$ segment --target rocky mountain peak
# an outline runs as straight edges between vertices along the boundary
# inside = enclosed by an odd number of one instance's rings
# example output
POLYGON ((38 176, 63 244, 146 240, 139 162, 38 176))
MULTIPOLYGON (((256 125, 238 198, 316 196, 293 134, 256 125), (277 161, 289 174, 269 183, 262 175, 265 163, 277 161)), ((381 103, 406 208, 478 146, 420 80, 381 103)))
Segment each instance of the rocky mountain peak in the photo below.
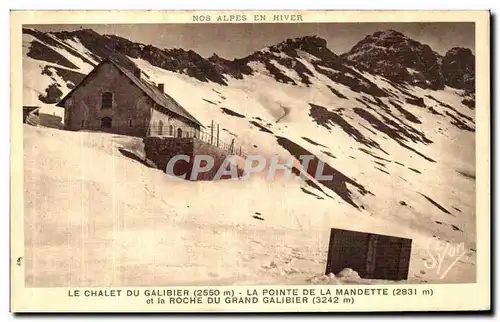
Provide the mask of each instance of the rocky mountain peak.
POLYGON ((475 85, 475 57, 469 48, 455 47, 447 52, 443 58, 442 61, 441 69, 446 85, 457 88, 473 90, 475 85))
POLYGON ((384 31, 380 31, 376 32, 370 36, 367 37, 372 37, 382 39, 388 39, 386 38, 393 39, 399 38, 402 39, 408 39, 405 35, 400 32, 397 31, 392 29, 391 29, 384 31))
POLYGON ((471 49, 467 48, 459 47, 454 47, 447 52, 446 55, 453 55, 467 57, 474 57, 473 53, 472 53, 471 49))
MULTIPOLYGON (((397 53, 409 48, 423 51, 425 46, 407 37, 403 34, 397 31, 390 29, 392 30, 379 31, 367 36, 353 47, 349 52, 345 54, 346 58, 353 60, 362 60, 364 54, 374 51, 381 52, 381 51, 397 53)), ((431 51, 430 46, 428 49, 431 51)))
POLYGON ((75 30, 71 31, 65 31, 53 32, 54 35, 61 39, 67 39, 75 37, 82 37, 80 36, 85 35, 102 36, 93 30, 94 29, 85 28, 75 30))
POLYGON ((275 45, 268 48, 272 51, 282 51, 286 52, 292 50, 302 50, 308 52, 312 50, 316 50, 319 48, 326 48, 327 44, 326 40, 318 36, 314 35, 309 35, 311 36, 307 36, 295 38, 290 38, 275 45))
POLYGON ((213 61, 225 60, 224 58, 220 57, 217 53, 213 53, 208 59, 208 60, 213 61))
POLYGON ((379 31, 367 36, 359 42, 349 51, 341 56, 347 61, 355 66, 383 76, 395 82, 400 83, 404 82, 426 88, 440 89, 444 86, 443 78, 439 69, 439 63, 441 56, 432 50, 430 46, 426 45, 414 40, 395 30, 389 30, 385 31, 379 31))
POLYGON ((340 58, 330 50, 327 46, 327 42, 325 39, 315 35, 311 35, 295 38, 290 38, 283 41, 275 45, 266 48, 264 51, 268 50, 269 52, 274 53, 284 53, 291 57, 298 57, 298 51, 303 51, 308 53, 323 60, 337 60, 340 58))

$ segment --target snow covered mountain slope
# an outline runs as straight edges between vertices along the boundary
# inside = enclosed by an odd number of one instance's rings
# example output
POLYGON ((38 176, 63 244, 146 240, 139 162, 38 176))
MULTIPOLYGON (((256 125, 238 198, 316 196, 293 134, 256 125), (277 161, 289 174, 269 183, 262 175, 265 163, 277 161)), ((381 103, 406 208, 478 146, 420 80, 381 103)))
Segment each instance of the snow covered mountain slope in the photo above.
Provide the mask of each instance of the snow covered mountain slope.
MULTIPOLYGON (((445 59, 430 57, 438 72, 433 73, 426 59, 397 62, 395 70, 378 69, 373 66, 391 66, 391 59, 400 55, 362 54, 376 50, 400 52, 431 53, 416 41, 403 41, 405 49, 394 49, 402 45, 398 35, 383 33, 399 39, 395 42, 379 41, 382 34, 371 35, 378 41, 364 40, 348 53, 339 56, 329 50, 326 41, 314 36, 288 40, 261 50, 247 57, 229 61, 215 55, 206 59, 193 52, 180 49, 160 49, 114 36, 103 36, 89 30, 54 33, 23 29, 24 105, 42 105, 41 122, 51 127, 62 127, 63 111, 53 105, 74 86, 103 58, 113 54, 126 66, 139 66, 151 82, 165 83, 165 90, 206 126, 213 120, 221 125, 222 139, 229 142, 233 137, 246 153, 286 158, 307 154, 326 163, 325 172, 334 176, 332 181, 269 181, 262 177, 248 181, 168 182, 162 173, 126 156, 123 151, 140 151, 138 139, 107 134, 71 132, 46 128, 25 127, 25 191, 26 241, 29 282, 36 285, 134 285, 136 274, 151 274, 151 285, 178 283, 308 283, 311 277, 323 273, 330 227, 343 228, 414 238, 409 282, 473 282, 475 278, 475 129, 474 92, 469 88, 473 70, 460 61, 470 61, 470 55, 457 49, 445 59), (441 247, 463 245, 466 253, 443 278, 432 264, 441 247), (102 269, 109 271, 100 281, 86 278, 88 271, 102 269), (449 67, 459 64, 462 75, 450 71, 449 67), (442 72, 441 61, 445 61, 447 72, 442 72), (205 256, 209 251, 224 256, 205 256), (173 252, 179 256, 164 256, 173 252)), ((456 258, 445 258, 443 266, 451 264, 456 258)))

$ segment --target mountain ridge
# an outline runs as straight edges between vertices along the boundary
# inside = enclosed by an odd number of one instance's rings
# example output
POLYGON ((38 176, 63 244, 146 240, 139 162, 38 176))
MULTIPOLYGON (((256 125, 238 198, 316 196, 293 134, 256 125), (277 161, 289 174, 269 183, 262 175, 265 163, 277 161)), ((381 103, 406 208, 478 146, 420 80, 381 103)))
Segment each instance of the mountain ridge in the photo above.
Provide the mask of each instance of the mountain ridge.
MULTIPOLYGON (((115 55, 121 63, 128 67, 133 65, 125 56, 144 59, 153 65, 163 69, 185 74, 204 82, 210 81, 227 86, 228 77, 239 79, 252 74, 252 70, 247 66, 250 61, 262 61, 268 70, 280 82, 295 84, 290 78, 278 72, 270 60, 275 60, 289 68, 293 65, 296 72, 300 75, 302 84, 309 85, 308 76, 312 72, 295 59, 298 51, 303 51, 316 57, 315 69, 320 72, 321 66, 331 68, 345 74, 351 74, 361 77, 350 66, 385 77, 394 82, 419 86, 425 88, 442 89, 445 85, 461 89, 472 90, 475 76, 474 69, 474 56, 470 50, 464 49, 452 48, 442 57, 428 46, 411 39, 394 30, 379 31, 367 36, 355 45, 346 53, 338 55, 328 49, 326 39, 313 35, 287 39, 241 58, 227 59, 214 55, 208 58, 204 58, 194 51, 179 48, 163 49, 131 41, 125 38, 113 35, 102 35, 90 29, 44 33, 36 30, 23 28, 23 32, 39 38, 47 43, 60 47, 49 35, 53 35, 62 40, 77 38, 92 54, 95 60, 115 55), (453 71, 453 66, 461 66, 458 70, 453 71), (283 57, 282 53, 289 57, 283 57), (444 68, 442 63, 444 58, 444 68)), ((30 53, 34 58, 39 57, 40 48, 34 48, 30 53)), ((330 75, 337 81, 344 83, 350 82, 343 77, 330 75)), ((371 85, 372 89, 364 89, 372 93, 383 94, 371 85)), ((67 67, 75 68, 66 62, 62 63, 67 67)), ((361 91, 360 84, 354 85, 361 91)))

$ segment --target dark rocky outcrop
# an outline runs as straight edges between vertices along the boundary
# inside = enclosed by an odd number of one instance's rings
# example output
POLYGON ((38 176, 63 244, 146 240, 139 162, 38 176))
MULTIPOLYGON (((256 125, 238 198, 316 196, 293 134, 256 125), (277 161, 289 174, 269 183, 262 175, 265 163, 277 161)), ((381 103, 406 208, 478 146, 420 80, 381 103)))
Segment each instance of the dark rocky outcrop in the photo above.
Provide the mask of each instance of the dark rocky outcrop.
MULTIPOLYGON (((361 195, 372 194, 364 186, 335 169, 328 164, 323 162, 323 175, 332 177, 332 180, 318 178, 318 182, 319 182, 332 191, 353 207, 358 208, 360 207, 354 202, 352 192, 347 185, 349 185, 356 189, 361 195)), ((285 137, 276 136, 278 144, 279 144, 298 160, 302 157, 307 156, 312 156, 313 158, 309 163, 307 169, 303 169, 312 177, 316 177, 316 172, 321 160, 319 159, 312 153, 306 149, 285 137)))
POLYGON ((250 121, 248 122, 255 126, 262 132, 269 133, 269 134, 273 134, 273 132, 264 126, 255 121, 251 120, 253 121, 250 121))
POLYGON ((422 123, 419 118, 416 117, 416 116, 405 109, 400 105, 397 103, 393 101, 390 101, 391 104, 409 121, 413 123, 421 124, 422 123))
POLYGON ((249 75, 253 74, 253 70, 247 65, 245 61, 240 59, 228 60, 221 57, 214 53, 208 60, 220 74, 224 74, 237 79, 243 79, 244 75, 249 75))
POLYGON ((464 99, 460 102, 471 109, 475 109, 475 100, 473 99, 464 99))
POLYGON ((432 204, 438 208, 438 209, 447 214, 452 215, 448 210, 438 203, 431 198, 424 194, 420 193, 418 193, 422 196, 432 204))
POLYGON ((56 79, 53 76, 53 72, 50 70, 54 70, 68 85, 70 81, 73 85, 68 86, 68 88, 78 84, 87 75, 80 73, 76 72, 72 70, 61 68, 54 66, 46 65, 42 71, 41 75, 47 75, 52 78, 52 79, 55 83, 56 79))
POLYGON ((431 89, 442 89, 445 85, 460 89, 474 90, 475 76, 475 58, 470 49, 457 47, 450 49, 443 57, 426 45, 412 39, 395 30, 379 31, 367 36, 346 53, 341 56, 347 64, 351 64, 360 69, 383 76, 397 84, 408 84, 431 89))
POLYGON ((376 130, 383 133, 395 141, 401 146, 418 155, 430 162, 436 162, 436 161, 416 150, 407 144, 409 140, 414 143, 421 143, 428 144, 433 142, 427 138, 424 133, 404 123, 400 120, 394 117, 398 122, 393 120, 373 109, 369 113, 368 109, 354 108, 353 111, 371 125, 376 130))
POLYGON ((347 97, 337 90, 331 86, 329 85, 327 85, 327 86, 333 94, 334 94, 339 98, 344 99, 348 99, 347 97))
POLYGON ((40 94, 38 98, 41 102, 48 104, 54 104, 60 101, 61 97, 63 94, 56 84, 52 84, 47 87, 45 91, 45 95, 40 94))
POLYGON ((74 69, 78 69, 79 68, 62 55, 57 52, 49 47, 37 41, 32 41, 29 50, 27 54, 28 57, 35 59, 57 64, 63 66, 74 69))
POLYGON ((426 107, 424 100, 422 97, 417 97, 419 98, 406 98, 406 102, 410 104, 422 107, 426 107))
POLYGON ((329 130, 334 126, 337 126, 342 129, 345 133, 356 141, 368 147, 380 148, 379 144, 371 139, 366 137, 362 133, 349 123, 339 114, 335 112, 329 110, 322 106, 313 103, 309 103, 310 107, 309 116, 319 125, 324 127, 329 130))
MULTIPOLYGON (((65 50, 72 55, 81 59, 92 66, 96 65, 94 63, 67 44, 63 42, 58 41, 50 36, 46 33, 36 30, 27 28, 23 28, 23 34, 28 34, 36 38, 47 45, 65 50)), ((58 33, 53 33, 56 37, 62 40, 68 39, 72 39, 76 37, 76 32, 56 32, 58 33)), ((79 39, 83 39, 79 36, 83 36, 87 33, 94 34, 101 37, 103 37, 92 30, 88 29, 83 29, 78 31, 79 39)), ((93 59, 99 61, 99 57, 95 56, 94 54, 90 53, 93 59)), ((71 63, 72 66, 64 65, 62 66, 79 69, 71 63)), ((54 51, 46 46, 45 47, 44 51, 48 49, 54 51)), ((56 52, 60 56, 60 55, 56 52)))
POLYGON ((367 36, 349 51, 341 56, 346 61, 361 69, 383 76, 396 83, 406 83, 424 88, 441 89, 444 87, 444 80, 439 67, 440 61, 442 57, 428 46, 405 36, 401 33, 394 30, 379 31, 367 36))
MULTIPOLYGON (((375 84, 353 69, 345 65, 340 57, 334 53, 327 47, 327 43, 325 39, 315 36, 308 36, 292 39, 288 39, 274 46, 269 47, 269 55, 272 55, 276 61, 288 68, 293 68, 302 79, 302 82, 308 84, 304 79, 308 79, 307 75, 312 76, 312 72, 297 59, 299 55, 298 51, 303 51, 315 57, 310 63, 314 66, 315 71, 324 75, 333 81, 344 85, 356 92, 363 92, 375 96, 387 96, 387 94, 375 84), (282 53, 291 58, 284 58, 278 53, 282 53)), ((248 57, 261 56, 257 53, 248 57)))
POLYGON ((221 107, 221 109, 223 113, 228 115, 233 116, 240 118, 245 118, 245 116, 236 112, 232 110, 227 108, 221 107))
POLYGON ((316 146, 320 146, 325 148, 329 148, 328 147, 324 145, 313 140, 306 137, 302 137, 302 139, 309 143, 314 145, 316 146))
POLYGON ((441 72, 444 78, 445 84, 451 87, 462 89, 474 90, 475 86, 475 58, 470 49, 466 48, 455 47, 449 50, 442 59, 441 72))

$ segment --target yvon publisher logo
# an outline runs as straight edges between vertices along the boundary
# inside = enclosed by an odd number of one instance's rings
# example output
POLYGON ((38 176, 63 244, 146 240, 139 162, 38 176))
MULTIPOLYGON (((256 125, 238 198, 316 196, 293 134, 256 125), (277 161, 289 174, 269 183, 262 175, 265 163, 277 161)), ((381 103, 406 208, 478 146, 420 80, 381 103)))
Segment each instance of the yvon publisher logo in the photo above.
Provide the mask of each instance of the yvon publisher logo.
POLYGON ((459 260, 466 256, 468 252, 465 248, 465 246, 463 242, 459 244, 452 244, 435 240, 431 240, 427 246, 427 252, 430 259, 424 263, 424 266, 429 269, 434 270, 434 269, 440 280, 444 279, 453 268, 459 260))

